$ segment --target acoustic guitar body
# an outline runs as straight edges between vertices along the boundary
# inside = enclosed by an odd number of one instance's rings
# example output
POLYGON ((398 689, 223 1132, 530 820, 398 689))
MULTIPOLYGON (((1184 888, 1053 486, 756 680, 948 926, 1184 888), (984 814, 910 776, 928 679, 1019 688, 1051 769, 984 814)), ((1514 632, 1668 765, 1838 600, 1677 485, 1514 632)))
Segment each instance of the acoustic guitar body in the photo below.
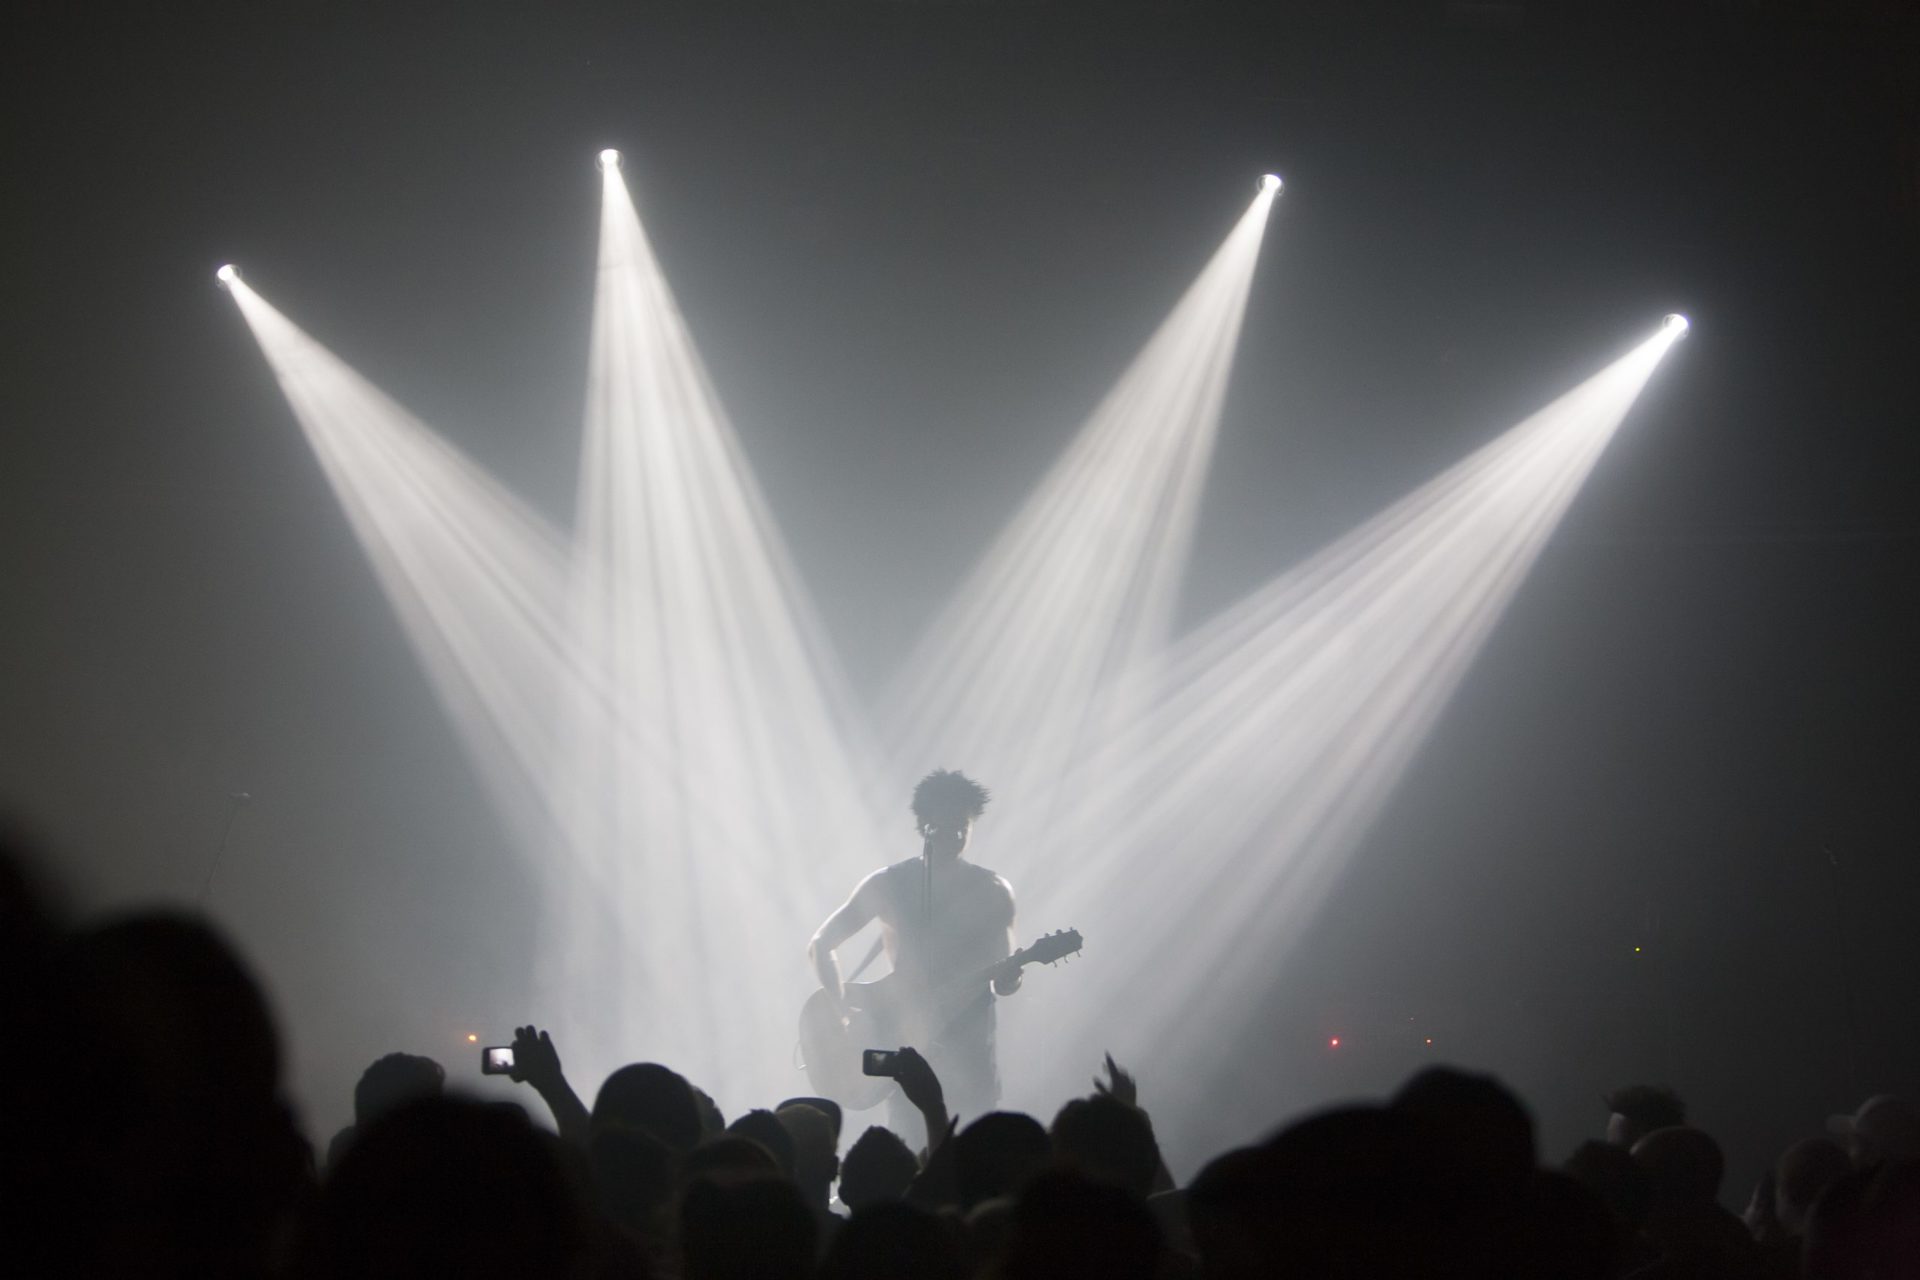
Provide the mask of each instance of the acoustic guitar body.
POLYGON ((799 1037, 804 1066, 814 1092, 837 1101, 848 1111, 864 1111, 879 1105, 895 1085, 891 1078, 867 1076, 862 1071, 862 1053, 869 1048, 895 1049, 903 1043, 884 1023, 885 993, 890 977, 873 982, 844 984, 850 1020, 843 1028, 825 990, 816 990, 804 1004, 800 1019, 799 1037))

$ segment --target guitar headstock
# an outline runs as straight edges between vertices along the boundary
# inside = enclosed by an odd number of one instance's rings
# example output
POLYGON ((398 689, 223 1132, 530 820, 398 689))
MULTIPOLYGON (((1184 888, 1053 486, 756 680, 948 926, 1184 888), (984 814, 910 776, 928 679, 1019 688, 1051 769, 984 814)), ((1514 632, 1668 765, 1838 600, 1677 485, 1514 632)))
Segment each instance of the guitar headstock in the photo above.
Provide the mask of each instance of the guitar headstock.
POLYGON ((1081 950, 1083 945, 1082 935, 1076 929, 1066 929, 1043 935, 1018 953, 1017 957, 1022 964, 1037 963, 1052 964, 1081 950))

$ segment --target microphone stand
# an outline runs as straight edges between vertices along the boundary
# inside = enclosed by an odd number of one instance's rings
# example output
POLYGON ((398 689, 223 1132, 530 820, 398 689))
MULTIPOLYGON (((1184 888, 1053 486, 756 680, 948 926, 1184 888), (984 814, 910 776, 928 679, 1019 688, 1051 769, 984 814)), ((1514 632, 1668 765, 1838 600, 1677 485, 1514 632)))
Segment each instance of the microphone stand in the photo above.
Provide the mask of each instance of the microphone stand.
POLYGON ((922 904, 923 926, 929 949, 932 942, 932 910, 933 888, 932 842, 930 837, 924 837, 923 842, 922 858, 923 868, 923 889, 922 904))

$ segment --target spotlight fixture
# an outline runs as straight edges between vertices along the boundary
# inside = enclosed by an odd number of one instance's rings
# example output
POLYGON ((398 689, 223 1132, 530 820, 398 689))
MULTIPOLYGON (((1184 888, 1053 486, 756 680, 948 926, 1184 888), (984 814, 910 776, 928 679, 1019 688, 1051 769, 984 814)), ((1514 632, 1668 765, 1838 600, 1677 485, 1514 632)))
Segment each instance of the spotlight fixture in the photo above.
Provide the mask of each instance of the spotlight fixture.
POLYGON ((229 286, 240 279, 239 273, 236 267, 229 263, 219 267, 216 272, 216 281, 223 287, 229 286))
POLYGON ((609 171, 619 168, 621 164, 621 155, 619 151, 610 147, 599 152, 598 157, 598 163, 602 171, 609 171))
POLYGON ((1684 336, 1690 328, 1690 323, 1686 317, 1679 313, 1672 313, 1665 316, 1663 323, 1665 328, 1671 331, 1677 336, 1684 336))
POLYGON ((1260 189, 1270 193, 1279 191, 1283 184, 1280 175, 1269 173, 1260 178, 1260 189))

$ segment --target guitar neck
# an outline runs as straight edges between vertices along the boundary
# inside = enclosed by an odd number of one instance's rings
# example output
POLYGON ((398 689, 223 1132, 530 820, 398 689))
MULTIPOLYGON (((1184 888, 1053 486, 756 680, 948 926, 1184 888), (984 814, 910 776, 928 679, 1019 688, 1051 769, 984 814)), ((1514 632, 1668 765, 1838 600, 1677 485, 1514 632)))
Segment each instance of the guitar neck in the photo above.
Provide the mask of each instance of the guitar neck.
POLYGON ((1055 960, 1076 953, 1079 948, 1078 933, 1073 933, 1070 945, 1056 945, 1049 956, 1041 954, 1042 944, 1055 942, 1061 935, 1048 935, 1038 943, 1016 950, 1006 959, 983 969, 968 979, 968 985, 978 985, 989 980, 1000 970, 1009 965, 1016 965, 1023 969, 1028 965, 1055 960))
POLYGON ((1081 943, 1077 931, 1070 930, 1044 936, 1032 945, 1015 951, 1007 958, 960 978, 950 979, 919 988, 934 999, 935 1004, 944 1004, 956 994, 978 989, 1008 965, 1016 965, 1022 969, 1031 964, 1055 961, 1078 952, 1081 943))
POLYGON ((989 981, 1004 967, 1010 964, 1016 964, 1023 968, 1034 961, 1027 957, 1031 948, 1024 948, 1015 952, 1006 959, 985 968, 968 978, 968 985, 977 985, 989 981))

